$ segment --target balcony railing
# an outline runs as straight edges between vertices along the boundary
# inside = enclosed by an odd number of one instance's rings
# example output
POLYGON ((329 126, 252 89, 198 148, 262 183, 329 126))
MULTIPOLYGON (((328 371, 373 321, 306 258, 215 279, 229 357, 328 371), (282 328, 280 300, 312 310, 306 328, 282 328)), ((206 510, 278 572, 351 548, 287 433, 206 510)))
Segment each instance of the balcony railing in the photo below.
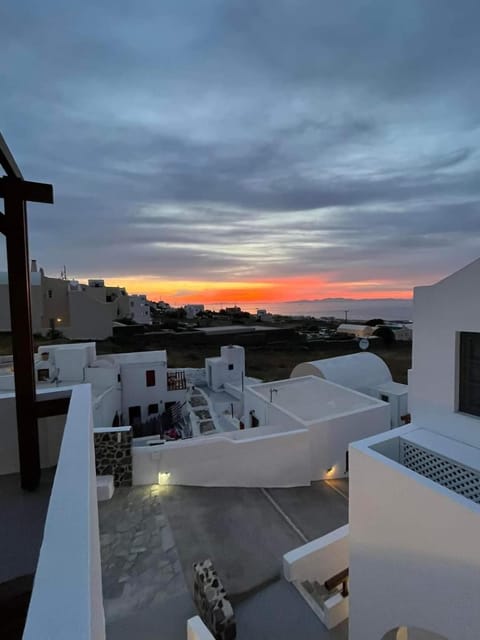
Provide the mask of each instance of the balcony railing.
POLYGON ((187 388, 187 384, 184 370, 178 371, 171 371, 167 372, 167 390, 170 391, 183 390, 187 388))

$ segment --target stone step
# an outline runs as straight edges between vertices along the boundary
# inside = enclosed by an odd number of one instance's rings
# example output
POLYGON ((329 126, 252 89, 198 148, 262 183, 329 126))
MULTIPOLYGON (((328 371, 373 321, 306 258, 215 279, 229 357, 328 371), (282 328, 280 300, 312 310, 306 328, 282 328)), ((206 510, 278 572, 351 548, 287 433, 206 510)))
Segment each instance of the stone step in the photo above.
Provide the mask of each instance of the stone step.
POLYGON ((301 586, 318 605, 323 609, 325 601, 340 591, 338 590, 334 590, 330 592, 325 589, 324 585, 316 581, 311 582, 307 580, 301 582, 301 586))

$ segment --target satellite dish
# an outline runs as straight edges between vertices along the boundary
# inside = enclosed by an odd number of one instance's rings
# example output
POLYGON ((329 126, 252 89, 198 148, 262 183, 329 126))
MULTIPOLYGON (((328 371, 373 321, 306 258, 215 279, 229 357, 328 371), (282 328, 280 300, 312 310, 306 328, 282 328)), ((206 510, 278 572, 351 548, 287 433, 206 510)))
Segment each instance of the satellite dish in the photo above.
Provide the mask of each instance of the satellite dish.
POLYGON ((365 338, 361 338, 359 342, 359 348, 362 350, 366 350, 369 348, 370 344, 369 340, 365 338))

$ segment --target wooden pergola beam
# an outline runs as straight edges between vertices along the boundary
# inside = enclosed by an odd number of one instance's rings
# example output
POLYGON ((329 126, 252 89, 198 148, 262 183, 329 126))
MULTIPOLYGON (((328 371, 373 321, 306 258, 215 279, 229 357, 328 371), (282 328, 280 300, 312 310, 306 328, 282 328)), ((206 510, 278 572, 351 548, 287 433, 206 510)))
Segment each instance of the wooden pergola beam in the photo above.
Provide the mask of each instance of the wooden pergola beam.
POLYGON ((0 197, 4 198, 9 197, 17 197, 29 202, 44 203, 53 203, 53 187, 49 184, 27 181, 19 178, 6 176, 0 179, 0 197))
POLYGON ((23 179, 23 176, 6 142, 1 133, 0 134, 0 164, 3 168, 7 176, 14 177, 19 179, 23 179))

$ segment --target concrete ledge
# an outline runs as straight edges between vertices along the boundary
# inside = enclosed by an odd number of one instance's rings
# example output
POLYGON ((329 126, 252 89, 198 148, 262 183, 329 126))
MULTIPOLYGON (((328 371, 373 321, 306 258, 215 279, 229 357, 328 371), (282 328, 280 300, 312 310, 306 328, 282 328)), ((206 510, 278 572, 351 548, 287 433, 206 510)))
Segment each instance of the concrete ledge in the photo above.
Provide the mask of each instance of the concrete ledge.
POLYGON ((106 475, 104 476, 96 476, 97 500, 102 501, 108 500, 112 498, 114 491, 114 480, 113 475, 106 475))
POLYGON ((327 534, 287 553, 283 557, 283 570, 284 576, 288 582, 311 580, 316 580, 321 583, 349 566, 349 525, 345 525, 327 534))
POLYGON ((195 616, 187 621, 187 640, 215 640, 214 636, 210 632, 203 622, 199 616, 195 616))

